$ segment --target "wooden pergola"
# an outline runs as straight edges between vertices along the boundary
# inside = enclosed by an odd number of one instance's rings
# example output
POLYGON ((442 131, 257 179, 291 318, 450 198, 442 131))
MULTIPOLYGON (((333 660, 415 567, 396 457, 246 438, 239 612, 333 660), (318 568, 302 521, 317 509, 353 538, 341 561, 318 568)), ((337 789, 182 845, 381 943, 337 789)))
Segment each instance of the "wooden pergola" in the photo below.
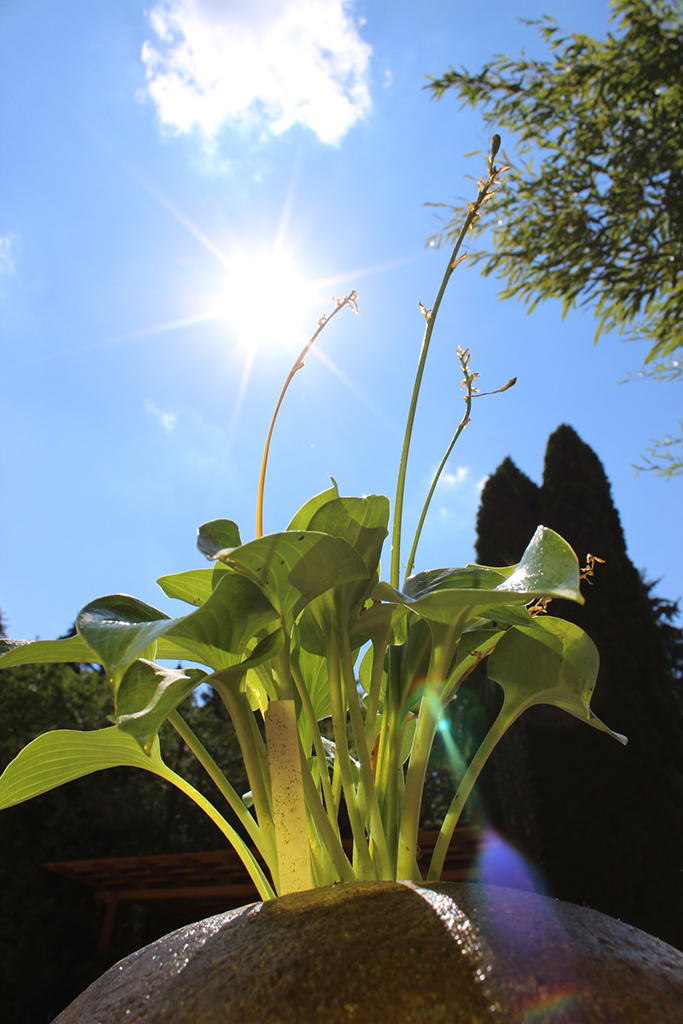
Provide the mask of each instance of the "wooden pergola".
MULTIPOLYGON (((180 921, 189 922, 259 900, 257 890, 236 853, 230 848, 212 851, 55 862, 44 864, 47 869, 92 888, 94 900, 106 903, 106 910, 98 942, 98 954, 105 955, 111 942, 119 906, 123 902, 148 903, 153 900, 156 909, 169 912, 180 921)), ((464 827, 455 829, 441 877, 445 881, 466 881, 475 879, 477 856, 481 839, 481 829, 464 827)), ((437 830, 419 833, 419 868, 425 877, 438 834, 437 830)), ((345 841, 347 852, 351 852, 351 841, 345 841)))

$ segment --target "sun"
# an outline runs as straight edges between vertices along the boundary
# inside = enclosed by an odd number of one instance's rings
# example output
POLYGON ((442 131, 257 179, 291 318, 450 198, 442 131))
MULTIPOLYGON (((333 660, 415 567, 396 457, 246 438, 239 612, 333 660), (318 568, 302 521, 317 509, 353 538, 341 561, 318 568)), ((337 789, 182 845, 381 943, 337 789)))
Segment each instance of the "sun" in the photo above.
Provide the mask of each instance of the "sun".
POLYGON ((219 298, 219 313, 227 322, 239 343, 252 351, 263 348, 285 348, 297 343, 313 333, 324 304, 319 287, 305 279, 298 269, 292 257, 283 253, 271 253, 262 254, 237 253, 228 260, 226 281, 219 298))

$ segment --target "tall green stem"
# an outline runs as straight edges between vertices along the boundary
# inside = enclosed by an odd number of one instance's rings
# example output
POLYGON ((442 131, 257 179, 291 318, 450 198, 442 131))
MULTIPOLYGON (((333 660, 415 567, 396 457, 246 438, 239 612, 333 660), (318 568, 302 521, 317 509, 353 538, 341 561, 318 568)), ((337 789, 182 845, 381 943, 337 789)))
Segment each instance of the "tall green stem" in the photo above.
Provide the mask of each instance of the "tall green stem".
POLYGON ((465 399, 466 407, 464 415, 440 463, 433 480, 423 507, 418 524, 406 568, 404 579, 411 575, 424 522, 437 484, 454 447, 461 433, 470 421, 473 387, 473 376, 467 373, 464 366, 466 392, 465 399))
POLYGON ((504 706, 474 756, 460 784, 442 824, 429 868, 428 881, 439 880, 452 836, 463 808, 481 771, 494 748, 511 723, 510 710, 504 706))
POLYGON ((346 712, 336 639, 333 634, 328 637, 328 650, 327 661, 336 752, 335 767, 339 769, 348 814, 354 839, 355 855, 358 860, 361 877, 365 880, 374 879, 375 875, 365 835, 365 824, 359 812, 357 796, 351 772, 350 757, 346 732, 346 712))
POLYGON ((251 840, 264 858, 268 862, 261 834, 257 823, 242 800, 196 735, 175 709, 168 716, 168 720, 200 763, 230 806, 247 832, 251 840))
POLYGON ((424 311, 427 322, 418 364, 407 420, 398 476, 393 523, 390 579, 391 585, 398 589, 400 576, 400 548, 403 505, 408 458, 417 403, 435 321, 445 292, 451 276, 457 264, 458 254, 467 232, 477 216, 496 177, 497 170, 493 167, 488 178, 481 186, 476 201, 469 204, 467 216, 456 242, 445 272, 432 311, 424 311))
POLYGON ((353 733, 360 764, 360 782, 370 826, 369 831, 373 839, 380 878, 387 880, 392 879, 392 872, 371 765, 370 752, 366 739, 355 680, 347 630, 340 627, 338 617, 338 642, 340 646, 342 677, 349 709, 353 733))

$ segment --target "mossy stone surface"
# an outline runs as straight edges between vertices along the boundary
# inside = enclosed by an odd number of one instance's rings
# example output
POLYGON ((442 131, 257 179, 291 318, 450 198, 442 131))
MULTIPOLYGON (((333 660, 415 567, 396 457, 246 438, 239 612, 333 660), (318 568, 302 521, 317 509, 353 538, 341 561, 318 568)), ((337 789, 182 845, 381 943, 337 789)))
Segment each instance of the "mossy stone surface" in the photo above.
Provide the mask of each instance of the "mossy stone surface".
POLYGON ((499 887, 462 883, 406 884, 369 882, 341 885, 288 896, 223 914, 181 929, 135 953, 110 969, 57 1018, 55 1024, 340 1024, 527 1024, 532 1021, 562 1024, 679 1024, 683 1018, 683 954, 653 937, 599 913, 545 897, 499 887))

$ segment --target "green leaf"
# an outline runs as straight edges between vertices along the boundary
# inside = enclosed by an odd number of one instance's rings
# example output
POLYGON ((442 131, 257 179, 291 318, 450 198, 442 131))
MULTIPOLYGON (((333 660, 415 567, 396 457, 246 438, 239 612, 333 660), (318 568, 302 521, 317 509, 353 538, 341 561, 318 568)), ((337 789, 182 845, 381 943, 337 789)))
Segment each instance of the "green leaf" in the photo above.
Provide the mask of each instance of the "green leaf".
POLYGON ((243 570, 260 588, 282 617, 288 633, 301 610, 317 596, 336 586, 369 577, 364 561, 346 540, 317 532, 303 531, 272 534, 252 541, 238 548, 229 555, 229 564, 243 570))
POLYGON ((128 666, 173 625, 173 620, 163 612, 127 595, 110 595, 98 599, 85 606, 79 613, 76 620, 76 627, 81 638, 95 654, 95 660, 102 664, 116 689, 128 666))
POLYGON ((240 546, 241 540, 238 526, 231 520, 218 519, 203 524, 198 530, 197 548, 210 560, 215 560, 231 549, 240 546))
POLYGON ((202 605, 211 594, 213 587, 214 568, 202 568, 164 576, 157 579, 157 583, 168 597, 179 599, 196 606, 202 605))
POLYGON ((0 779, 0 809, 15 805, 71 781, 104 769, 119 766, 132 766, 154 773, 174 785, 192 799, 215 823, 237 851, 264 898, 269 898, 273 893, 252 853, 235 831, 202 794, 165 765, 161 757, 158 736, 154 741, 150 755, 146 755, 132 736, 114 726, 109 728, 92 732, 60 730, 44 734, 28 744, 8 766, 0 779))
POLYGON ((65 639, 53 641, 3 641, 3 644, 13 645, 0 658, 0 668, 21 665, 39 664, 65 662, 76 663, 101 663, 95 651, 91 649, 79 635, 65 639))
POLYGON ((310 527, 310 521, 313 516, 323 505, 339 496, 336 484, 333 480, 333 487, 326 490, 308 500, 299 510, 292 519, 287 527, 287 531, 295 531, 308 530, 310 527))
POLYGON ((579 719, 625 743, 626 738, 608 728, 591 712, 590 703, 599 668, 599 655, 596 647, 584 631, 574 624, 553 616, 536 619, 532 627, 511 627, 499 641, 488 662, 488 675, 504 689, 505 699, 499 718, 506 728, 527 708, 537 704, 549 704, 563 709, 579 719))
POLYGON ((535 597, 562 598, 575 601, 581 605, 585 602, 580 590, 580 570, 577 556, 569 545, 558 533, 539 525, 515 571, 497 590, 529 594, 535 597))
MULTIPOLYGON (((183 657, 209 665, 217 671, 238 662, 250 640, 263 629, 278 618, 278 614, 259 587, 243 574, 235 572, 225 572, 206 601, 197 610, 182 618, 173 620, 165 636, 165 641, 177 641, 186 653, 183 657)), ((164 649, 163 644, 157 651, 157 657, 167 656, 159 652, 164 649)))
POLYGON ((206 677, 206 673, 200 670, 192 669, 184 671, 170 670, 145 660, 140 659, 132 664, 125 673, 116 694, 114 723, 120 728, 134 737, 146 754, 150 755, 155 737, 166 718, 206 677))
POLYGON ((278 629, 262 639, 248 655, 241 661, 222 669, 205 680, 208 684, 224 683, 241 688, 244 677, 250 670, 272 659, 280 650, 284 641, 284 636, 282 630, 278 629))
POLYGON ((385 496, 369 495, 362 498, 354 497, 341 497, 328 501, 312 516, 308 529, 343 538, 349 542, 363 558, 370 577, 376 571, 384 541, 388 534, 388 524, 390 513, 390 502, 385 496))
POLYGON ((90 732, 59 730, 44 734, 27 745, 7 767, 0 779, 0 809, 17 804, 81 777, 107 768, 125 765, 137 767, 163 775, 165 767, 161 759, 157 741, 151 756, 147 756, 133 738, 114 726, 106 729, 90 732))
POLYGON ((405 592, 399 592, 386 583, 379 583, 372 597, 402 604, 432 623, 446 625, 454 632, 461 631, 484 611, 493 618, 496 605, 527 604, 534 599, 560 597, 584 603, 579 590, 580 575, 578 561, 571 547, 555 531, 539 526, 516 569, 508 578, 495 582, 501 576, 494 570, 478 567, 448 570, 434 570, 411 577, 406 583, 405 592), (488 589, 492 583, 496 583, 493 589, 488 589))
POLYGON ((298 667, 311 700, 313 707, 316 721, 320 721, 331 716, 332 712, 326 658, 311 653, 302 646, 292 646, 291 657, 298 667))

